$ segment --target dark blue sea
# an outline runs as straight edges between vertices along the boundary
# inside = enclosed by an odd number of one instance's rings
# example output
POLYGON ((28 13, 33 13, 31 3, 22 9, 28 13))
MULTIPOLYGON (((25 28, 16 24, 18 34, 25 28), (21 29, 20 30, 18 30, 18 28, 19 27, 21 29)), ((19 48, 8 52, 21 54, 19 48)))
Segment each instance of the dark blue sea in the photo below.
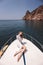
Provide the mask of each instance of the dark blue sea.
POLYGON ((16 35, 16 33, 18 33, 20 31, 25 32, 25 33, 30 35, 40 42, 41 45, 43 45, 43 21, 31 21, 19 20, 0 20, 0 50, 1 48, 5 43, 8 39, 14 35, 16 35))

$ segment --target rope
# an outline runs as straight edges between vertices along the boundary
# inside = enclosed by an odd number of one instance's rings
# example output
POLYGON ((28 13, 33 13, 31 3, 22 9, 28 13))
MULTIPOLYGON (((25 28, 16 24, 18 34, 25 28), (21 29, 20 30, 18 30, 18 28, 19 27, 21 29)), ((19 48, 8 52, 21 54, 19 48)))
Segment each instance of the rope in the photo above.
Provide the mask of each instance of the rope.
MULTIPOLYGON (((23 57, 24 65, 26 65, 26 63, 25 54, 23 52, 23 57)), ((23 45, 23 42, 20 43, 23 45)))
POLYGON ((24 65, 26 65, 26 61, 24 53, 23 52, 23 57, 24 65))

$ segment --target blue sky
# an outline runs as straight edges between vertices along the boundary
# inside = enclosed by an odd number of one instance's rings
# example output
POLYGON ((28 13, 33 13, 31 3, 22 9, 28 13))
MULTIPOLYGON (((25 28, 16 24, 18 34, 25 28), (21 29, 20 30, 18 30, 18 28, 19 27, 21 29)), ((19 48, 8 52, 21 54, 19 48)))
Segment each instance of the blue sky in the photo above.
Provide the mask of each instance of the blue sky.
POLYGON ((0 20, 3 19, 1 20, 6 19, 21 19, 25 14, 27 10, 31 11, 38 7, 39 6, 43 4, 43 0, 0 0, 0 20))

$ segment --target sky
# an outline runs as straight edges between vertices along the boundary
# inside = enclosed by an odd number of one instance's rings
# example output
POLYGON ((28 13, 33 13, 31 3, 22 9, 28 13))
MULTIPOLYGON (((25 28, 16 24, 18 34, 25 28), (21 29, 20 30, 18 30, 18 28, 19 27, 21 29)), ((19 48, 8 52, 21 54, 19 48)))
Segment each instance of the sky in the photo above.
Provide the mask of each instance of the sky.
POLYGON ((0 20, 10 20, 21 19, 25 14, 28 9, 30 12, 32 11, 41 5, 43 5, 43 0, 0 0, 0 20))

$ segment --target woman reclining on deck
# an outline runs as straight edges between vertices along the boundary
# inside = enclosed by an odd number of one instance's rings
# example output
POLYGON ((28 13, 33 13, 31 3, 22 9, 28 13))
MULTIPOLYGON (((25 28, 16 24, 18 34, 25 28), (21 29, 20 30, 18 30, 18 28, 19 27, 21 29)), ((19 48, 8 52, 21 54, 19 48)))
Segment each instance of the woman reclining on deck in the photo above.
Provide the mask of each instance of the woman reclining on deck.
POLYGON ((25 53, 26 49, 25 44, 24 46, 22 41, 23 39, 23 32, 19 32, 17 36, 15 37, 20 41, 21 45, 20 50, 14 54, 14 56, 18 55, 18 57, 17 61, 19 61, 23 53, 25 53))

